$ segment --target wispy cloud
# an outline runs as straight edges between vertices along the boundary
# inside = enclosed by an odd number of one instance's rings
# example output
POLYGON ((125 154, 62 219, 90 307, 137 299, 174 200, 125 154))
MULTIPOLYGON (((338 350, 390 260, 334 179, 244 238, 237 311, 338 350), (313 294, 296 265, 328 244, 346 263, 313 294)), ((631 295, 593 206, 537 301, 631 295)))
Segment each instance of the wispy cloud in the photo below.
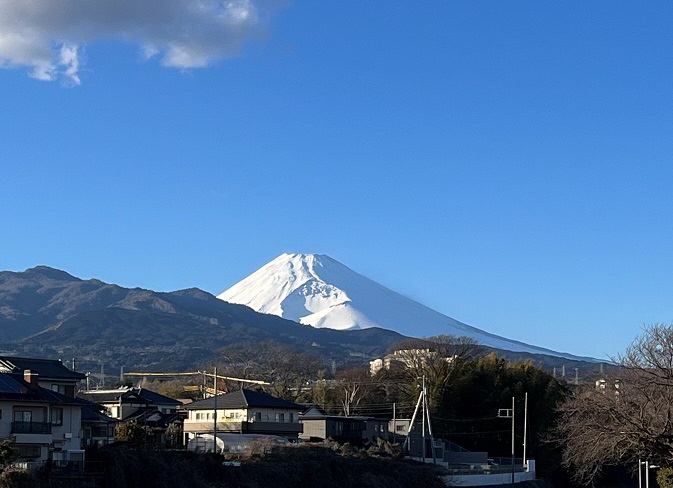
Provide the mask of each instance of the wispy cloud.
POLYGON ((263 24, 260 4, 262 0, 0 0, 0 68, 28 67, 33 78, 49 81, 59 79, 75 85, 80 84, 81 46, 102 39, 114 39, 136 43, 145 58, 158 58, 163 66, 185 69, 205 67, 217 60, 235 55, 244 43, 259 32, 263 24))

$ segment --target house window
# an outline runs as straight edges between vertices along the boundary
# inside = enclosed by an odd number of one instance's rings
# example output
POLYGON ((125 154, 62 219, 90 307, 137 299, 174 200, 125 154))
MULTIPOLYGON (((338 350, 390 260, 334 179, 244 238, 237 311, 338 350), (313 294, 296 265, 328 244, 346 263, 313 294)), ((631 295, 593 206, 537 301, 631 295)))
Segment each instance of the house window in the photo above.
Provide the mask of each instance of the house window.
POLYGON ((289 414, 289 421, 290 423, 294 423, 294 414, 295 413, 291 412, 289 414))
POLYGON ((254 420, 260 422, 262 421, 262 413, 260 412, 255 412, 254 416, 254 420))
POLYGON ((20 458, 40 458, 40 446, 23 445, 15 446, 15 450, 17 451, 20 458))
POLYGON ((29 411, 18 410, 14 411, 14 422, 32 422, 32 412, 30 411, 29 411))
POLYGON ((60 407, 52 407, 51 412, 51 424, 54 425, 63 425, 63 409, 60 407))
POLYGON ((276 413, 276 422, 284 422, 284 413, 276 413))

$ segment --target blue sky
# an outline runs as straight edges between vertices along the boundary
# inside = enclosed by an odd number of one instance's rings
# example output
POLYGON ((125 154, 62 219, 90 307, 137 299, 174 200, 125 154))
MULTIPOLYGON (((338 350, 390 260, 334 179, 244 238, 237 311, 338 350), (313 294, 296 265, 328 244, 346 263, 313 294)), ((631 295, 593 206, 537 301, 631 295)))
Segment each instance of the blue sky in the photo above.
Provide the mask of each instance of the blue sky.
POLYGON ((500 335, 557 350, 603 358, 621 353, 646 324, 673 322, 673 238, 671 186, 673 179, 673 4, 666 2, 394 2, 238 1, 235 21, 218 25, 206 13, 180 14, 181 0, 166 0, 166 12, 135 12, 125 0, 114 15, 94 11, 104 1, 92 1, 90 12, 82 12, 75 0, 51 2, 68 15, 24 11, 34 3, 0 0, 0 19, 21 19, 22 25, 0 20, 0 30, 17 29, 17 36, 0 36, 0 144, 2 229, 0 269, 21 270, 40 264, 122 285, 171 290, 195 286, 217 294, 285 251, 325 253, 375 280, 459 320, 500 335))

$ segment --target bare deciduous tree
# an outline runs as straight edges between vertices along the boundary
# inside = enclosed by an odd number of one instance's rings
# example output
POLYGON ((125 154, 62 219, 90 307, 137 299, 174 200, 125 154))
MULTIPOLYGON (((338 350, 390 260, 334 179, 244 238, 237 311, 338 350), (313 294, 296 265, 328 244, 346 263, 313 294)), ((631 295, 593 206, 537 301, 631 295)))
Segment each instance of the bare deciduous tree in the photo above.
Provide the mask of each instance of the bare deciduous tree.
MULTIPOLYGON (((263 342, 261 343, 245 343, 229 346, 218 351, 219 357, 219 363, 224 365, 223 371, 230 376, 267 381, 271 384, 270 388, 273 395, 289 400, 296 401, 300 400, 304 389, 322 366, 322 361, 314 355, 296 352, 282 345, 272 342, 263 342)), ((310 395, 310 391, 305 394, 310 395)))
POLYGON ((590 386, 577 389, 561 407, 561 414, 556 430, 556 440, 563 445, 563 463, 573 471, 576 480, 584 483, 595 482, 605 467, 619 464, 637 467, 638 459, 648 459, 655 463, 669 464, 673 456, 673 326, 657 325, 646 327, 643 335, 632 343, 624 354, 616 358, 620 367, 617 375, 590 386))
POLYGON ((336 376, 335 388, 338 401, 342 408, 342 413, 347 416, 353 414, 355 409, 377 388, 367 370, 360 368, 351 368, 345 370, 339 371, 336 376))
POLYGON ((425 375, 429 392, 430 405, 433 406, 440 399, 449 383, 453 377, 453 373, 468 360, 476 358, 484 351, 473 338, 441 335, 425 339, 409 339, 392 347, 389 356, 391 360, 391 369, 397 369, 405 381, 403 385, 407 389, 406 394, 415 397, 418 393, 418 379, 425 375))

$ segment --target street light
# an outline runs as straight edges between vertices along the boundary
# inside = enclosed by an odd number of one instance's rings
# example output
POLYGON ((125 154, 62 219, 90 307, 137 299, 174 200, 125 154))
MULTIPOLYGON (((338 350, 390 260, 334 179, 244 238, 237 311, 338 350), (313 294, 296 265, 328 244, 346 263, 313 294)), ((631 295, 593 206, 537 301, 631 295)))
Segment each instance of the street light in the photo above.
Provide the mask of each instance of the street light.
POLYGON ((638 472, 639 484, 639 488, 642 488, 642 483, 641 466, 645 465, 645 488, 649 488, 649 470, 661 467, 657 465, 650 465, 648 460, 642 462, 639 458, 638 472))

